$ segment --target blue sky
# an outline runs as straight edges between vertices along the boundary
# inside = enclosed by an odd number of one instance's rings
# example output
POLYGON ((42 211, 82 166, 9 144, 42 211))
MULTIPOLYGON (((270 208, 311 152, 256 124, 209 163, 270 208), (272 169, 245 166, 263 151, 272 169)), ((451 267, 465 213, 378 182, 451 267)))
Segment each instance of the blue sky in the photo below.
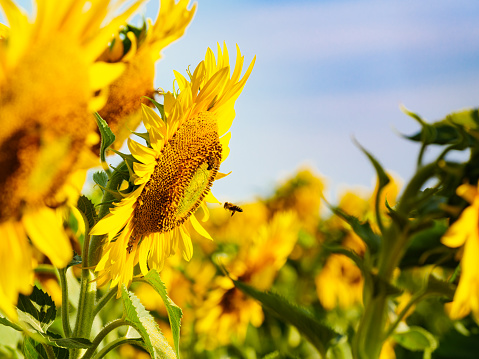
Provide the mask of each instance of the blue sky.
MULTIPOLYGON (((222 172, 234 172, 228 177, 214 184, 214 192, 220 200, 245 202, 259 195, 268 195, 274 185, 291 174, 302 165, 310 165, 326 180, 332 201, 345 186, 373 186, 374 170, 353 142, 353 137, 372 153, 389 170, 406 180, 413 172, 418 146, 399 137, 398 132, 410 134, 418 130, 418 126, 398 109, 401 103, 429 120, 436 120, 455 110, 477 106, 479 98, 479 1, 387 1, 371 0, 345 1, 241 1, 199 0, 197 13, 184 37, 163 50, 163 59, 157 63, 156 85, 171 91, 174 69, 184 74, 187 66, 195 67, 203 58, 207 47, 216 48, 216 43, 225 41, 232 54, 237 42, 248 63, 257 55, 255 68, 236 104, 236 118, 232 128, 231 154, 222 166, 222 172)), ((144 11, 147 17, 156 18, 158 0, 150 0, 144 11)))

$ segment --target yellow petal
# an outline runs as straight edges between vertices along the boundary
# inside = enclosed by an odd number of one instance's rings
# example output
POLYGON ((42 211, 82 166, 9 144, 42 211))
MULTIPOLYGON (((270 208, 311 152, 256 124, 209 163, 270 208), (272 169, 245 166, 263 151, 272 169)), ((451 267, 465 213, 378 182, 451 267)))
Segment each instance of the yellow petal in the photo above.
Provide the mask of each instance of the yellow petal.
POLYGON ((209 203, 214 203, 221 204, 221 202, 215 198, 216 197, 212 194, 211 190, 205 197, 204 200, 209 203))
POLYGON ((210 235, 199 222, 196 218, 194 214, 190 216, 190 220, 193 227, 200 235, 208 239, 213 240, 213 239, 210 235))
POLYGON ((72 248, 69 240, 63 229, 63 225, 61 219, 57 214, 55 210, 45 207, 34 210, 30 210, 26 212, 22 218, 26 231, 32 242, 36 247, 50 259, 53 265, 59 268, 64 268, 69 262, 73 255, 72 248))
POLYGON ((456 248, 464 244, 467 238, 468 238, 472 231, 477 231, 479 214, 477 210, 474 207, 470 206, 464 210, 460 217, 457 221, 453 223, 441 239, 441 242, 445 245, 452 248, 456 248))
POLYGON ((228 156, 230 152, 229 144, 231 137, 231 132, 229 132, 220 138, 220 142, 222 147, 222 151, 221 162, 223 162, 228 156))
POLYGON ((90 77, 90 85, 93 90, 98 90, 108 86, 108 85, 121 76, 125 69, 126 65, 122 63, 113 63, 99 62, 95 62, 90 68, 89 79, 90 77))

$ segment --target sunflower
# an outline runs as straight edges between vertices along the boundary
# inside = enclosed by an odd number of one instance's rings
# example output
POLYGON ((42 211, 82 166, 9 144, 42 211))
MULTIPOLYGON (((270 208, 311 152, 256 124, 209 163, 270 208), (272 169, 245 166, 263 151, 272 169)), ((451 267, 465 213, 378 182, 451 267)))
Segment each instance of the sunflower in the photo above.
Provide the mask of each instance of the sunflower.
MULTIPOLYGON (((0 176, 0 254, 0 270, 2 274, 0 281, 0 309, 11 319, 16 320, 15 306, 19 292, 27 294, 31 291, 32 270, 35 265, 28 238, 37 249, 46 254, 55 266, 63 267, 71 260, 72 250, 69 241, 63 230, 62 213, 59 209, 72 200, 63 189, 72 189, 67 183, 71 178, 69 174, 75 173, 75 184, 78 177, 76 171, 85 168, 86 159, 78 154, 98 140, 92 112, 105 102, 106 96, 104 89, 124 70, 123 65, 95 62, 114 33, 138 7, 140 2, 123 8, 122 13, 110 8, 110 1, 100 0, 94 2, 82 0, 37 1, 36 19, 31 20, 10 0, 0 0, 0 5, 5 13, 10 28, 0 26, 0 165, 2 169, 0 176)), ((114 7, 122 4, 123 0, 113 2, 114 7)), ((84 178, 85 172, 79 174, 84 178)))
POLYGON ((254 64, 254 59, 240 80, 244 60, 238 47, 234 72, 230 74, 229 56, 225 45, 223 51, 218 43, 218 62, 209 48, 204 59, 196 68, 193 74, 189 73, 189 80, 175 72, 179 93, 165 93, 162 118, 150 108, 143 105, 143 120, 148 133, 147 147, 129 139, 128 146, 134 159, 131 180, 134 186, 132 191, 112 208, 109 214, 100 220, 91 231, 91 235, 107 235, 102 250, 101 258, 97 266, 99 286, 111 280, 110 287, 128 285, 132 282, 134 266, 138 263, 143 276, 152 268, 162 270, 165 259, 179 248, 187 261, 192 257, 192 245, 188 228, 189 222, 201 236, 212 239, 193 214, 201 206, 207 215, 206 202, 218 202, 210 192, 213 181, 225 176, 218 171, 221 164, 229 154, 228 144, 231 134, 227 133, 235 116, 234 104, 251 72, 254 64))
POLYGON ((448 247, 455 248, 461 247, 462 251, 461 266, 461 274, 458 286, 452 302, 446 304, 446 309, 452 319, 460 319, 472 312, 474 320, 479 323, 479 269, 477 265, 477 254, 479 251, 479 184, 475 186, 468 184, 463 184, 456 189, 457 194, 471 204, 464 209, 460 216, 449 228, 440 241, 448 247))
MULTIPOLYGON (((259 290, 270 290, 278 272, 283 266, 297 241, 299 229, 297 213, 289 211, 277 211, 269 222, 262 224, 254 235, 242 243, 236 256, 224 256, 226 263, 222 263, 228 272, 230 277, 248 284, 259 290)), ((236 288, 230 278, 222 276, 214 279, 204 301, 196 310, 197 317, 196 330, 202 343, 206 349, 212 349, 217 346, 227 344, 234 340, 244 341, 249 323, 258 328, 263 322, 264 316, 262 308, 259 303, 236 288)))
POLYGON ((194 16, 196 9, 196 3, 188 10, 189 0, 181 0, 177 2, 173 0, 160 0, 159 11, 155 23, 148 19, 141 29, 130 25, 125 26, 116 36, 110 47, 107 48, 99 59, 107 62, 125 64, 126 68, 123 74, 111 84, 107 104, 99 113, 101 117, 105 119, 116 136, 116 140, 113 147, 118 150, 130 134, 130 130, 136 129, 141 121, 141 104, 152 105, 144 96, 152 98, 155 92, 154 85, 155 64, 161 57, 161 51, 170 44, 182 36, 194 16))

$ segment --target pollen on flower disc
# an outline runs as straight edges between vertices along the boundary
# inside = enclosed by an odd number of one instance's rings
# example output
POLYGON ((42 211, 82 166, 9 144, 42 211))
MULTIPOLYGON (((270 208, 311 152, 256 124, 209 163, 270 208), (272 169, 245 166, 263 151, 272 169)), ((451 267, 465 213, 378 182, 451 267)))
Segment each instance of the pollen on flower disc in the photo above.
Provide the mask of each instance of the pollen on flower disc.
POLYGON ((216 176, 221 162, 222 148, 219 139, 217 123, 214 115, 208 112, 202 112, 196 117, 185 122, 162 150, 162 154, 158 159, 154 172, 138 199, 134 214, 134 225, 136 238, 154 232, 167 232, 184 223, 199 206, 201 201, 208 192, 216 176))

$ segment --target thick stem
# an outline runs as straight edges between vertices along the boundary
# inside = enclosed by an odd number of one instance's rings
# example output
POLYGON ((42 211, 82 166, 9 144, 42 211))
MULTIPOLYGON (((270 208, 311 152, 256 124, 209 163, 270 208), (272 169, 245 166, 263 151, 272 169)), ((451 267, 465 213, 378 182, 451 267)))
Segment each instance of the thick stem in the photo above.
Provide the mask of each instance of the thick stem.
POLYGON ((66 278, 66 268, 61 268, 63 269, 58 269, 58 275, 60 279, 60 282, 62 294, 62 299, 61 316, 63 329, 64 333, 64 337, 67 338, 71 336, 71 330, 69 318, 69 305, 68 290, 66 278))
POLYGON ((118 319, 110 323, 101 330, 95 338, 92 343, 92 346, 86 351, 82 357, 82 359, 90 359, 94 354, 102 340, 112 331, 117 328, 124 325, 129 325, 129 324, 126 320, 122 319, 118 319))
MULTIPOLYGON (((80 295, 74 331, 73 332, 73 337, 90 339, 91 330, 94 317, 92 314, 96 298, 96 283, 93 271, 89 269, 90 263, 88 256, 90 241, 88 220, 84 217, 85 229, 85 237, 82 250, 82 265, 81 280, 80 295)), ((73 359, 78 358, 84 350, 73 349, 70 353, 70 358, 73 359)))

